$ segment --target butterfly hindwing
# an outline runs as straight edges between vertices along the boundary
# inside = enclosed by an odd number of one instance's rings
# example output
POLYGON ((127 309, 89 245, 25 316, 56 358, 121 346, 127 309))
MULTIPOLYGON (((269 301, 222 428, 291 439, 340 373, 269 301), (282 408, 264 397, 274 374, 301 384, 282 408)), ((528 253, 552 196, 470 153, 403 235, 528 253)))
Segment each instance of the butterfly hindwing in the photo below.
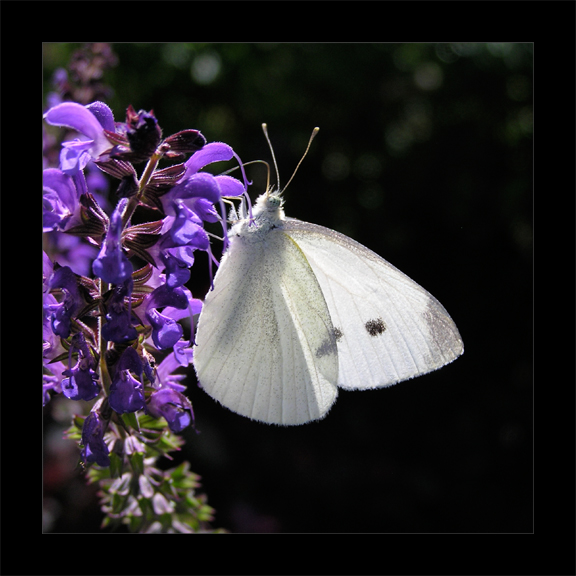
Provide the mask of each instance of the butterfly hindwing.
POLYGON ((278 229, 267 232, 265 242, 250 242, 247 238, 233 237, 214 280, 214 290, 207 294, 197 331, 195 354, 195 366, 200 384, 207 393, 234 412, 263 422, 290 425, 299 424, 323 417, 335 401, 338 364, 334 332, 327 306, 315 276, 306 259, 294 242, 278 229))

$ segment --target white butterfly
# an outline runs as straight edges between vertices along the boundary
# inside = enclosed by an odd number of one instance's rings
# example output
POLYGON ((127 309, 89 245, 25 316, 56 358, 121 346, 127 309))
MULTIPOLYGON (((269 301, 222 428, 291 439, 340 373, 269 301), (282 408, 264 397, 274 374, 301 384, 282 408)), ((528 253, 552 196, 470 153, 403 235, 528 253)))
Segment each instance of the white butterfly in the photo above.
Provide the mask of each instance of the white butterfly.
POLYGON ((207 294, 198 324, 194 361, 199 383, 208 394, 234 412, 269 424, 296 425, 323 418, 336 400, 338 388, 361 390, 388 386, 435 370, 451 362, 463 353, 463 343, 457 328, 445 309, 432 295, 378 255, 346 236, 321 226, 285 217, 281 192, 267 191, 256 200, 252 221, 244 214, 232 227, 229 234, 230 243, 214 279, 214 289, 207 294))

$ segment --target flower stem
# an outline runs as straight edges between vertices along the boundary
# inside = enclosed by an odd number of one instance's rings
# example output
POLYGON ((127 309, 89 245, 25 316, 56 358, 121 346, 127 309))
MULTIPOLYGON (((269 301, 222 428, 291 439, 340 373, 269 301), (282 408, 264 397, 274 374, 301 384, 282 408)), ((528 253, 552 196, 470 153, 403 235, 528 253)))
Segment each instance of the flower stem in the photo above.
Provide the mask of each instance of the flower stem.
POLYGON ((164 150, 162 144, 150 158, 142 174, 138 183, 138 190, 137 194, 130 198, 130 200, 124 212, 122 220, 124 227, 129 220, 130 220, 143 194, 144 190, 149 182, 160 160, 164 154, 164 150))
MULTIPOLYGON (((108 396, 111 381, 106 362, 106 354, 108 343, 102 336, 102 327, 104 323, 104 312, 102 308, 98 317, 98 346, 100 358, 99 361, 99 365, 100 377, 105 395, 108 396)), ((98 279, 98 284, 100 299, 102 299, 103 294, 107 292, 109 288, 109 284, 104 282, 102 279, 98 279)))

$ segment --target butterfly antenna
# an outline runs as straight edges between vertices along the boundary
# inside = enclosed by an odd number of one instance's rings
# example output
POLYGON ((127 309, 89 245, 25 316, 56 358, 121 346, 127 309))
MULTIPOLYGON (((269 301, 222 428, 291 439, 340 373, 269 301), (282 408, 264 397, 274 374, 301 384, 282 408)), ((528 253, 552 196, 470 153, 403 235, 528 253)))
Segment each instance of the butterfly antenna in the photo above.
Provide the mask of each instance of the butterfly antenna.
MULTIPOLYGON (((268 133, 267 128, 267 124, 263 122, 262 127, 266 139, 269 146, 274 165, 276 173, 277 183, 277 187, 280 191, 280 183, 279 172, 272 145, 268 133)), ((270 189, 269 185, 270 177, 270 169, 268 169, 268 174, 266 190, 268 195, 270 189)))
POLYGON ((300 165, 304 159, 308 152, 312 142, 314 138, 317 134, 319 131, 319 127, 315 127, 313 130, 309 140, 308 144, 304 153, 302 157, 296 167, 291 177, 286 185, 282 190, 282 192, 284 192, 294 177, 300 165))

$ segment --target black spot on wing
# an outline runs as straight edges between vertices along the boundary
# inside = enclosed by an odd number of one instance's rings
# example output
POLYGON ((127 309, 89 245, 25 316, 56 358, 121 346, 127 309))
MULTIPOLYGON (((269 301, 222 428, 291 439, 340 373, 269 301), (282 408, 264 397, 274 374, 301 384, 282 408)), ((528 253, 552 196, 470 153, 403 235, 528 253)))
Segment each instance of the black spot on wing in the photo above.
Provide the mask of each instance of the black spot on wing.
POLYGON ((379 335, 383 333, 386 329, 386 325, 381 318, 376 318, 378 319, 369 320, 365 325, 366 330, 370 336, 374 337, 379 335))

